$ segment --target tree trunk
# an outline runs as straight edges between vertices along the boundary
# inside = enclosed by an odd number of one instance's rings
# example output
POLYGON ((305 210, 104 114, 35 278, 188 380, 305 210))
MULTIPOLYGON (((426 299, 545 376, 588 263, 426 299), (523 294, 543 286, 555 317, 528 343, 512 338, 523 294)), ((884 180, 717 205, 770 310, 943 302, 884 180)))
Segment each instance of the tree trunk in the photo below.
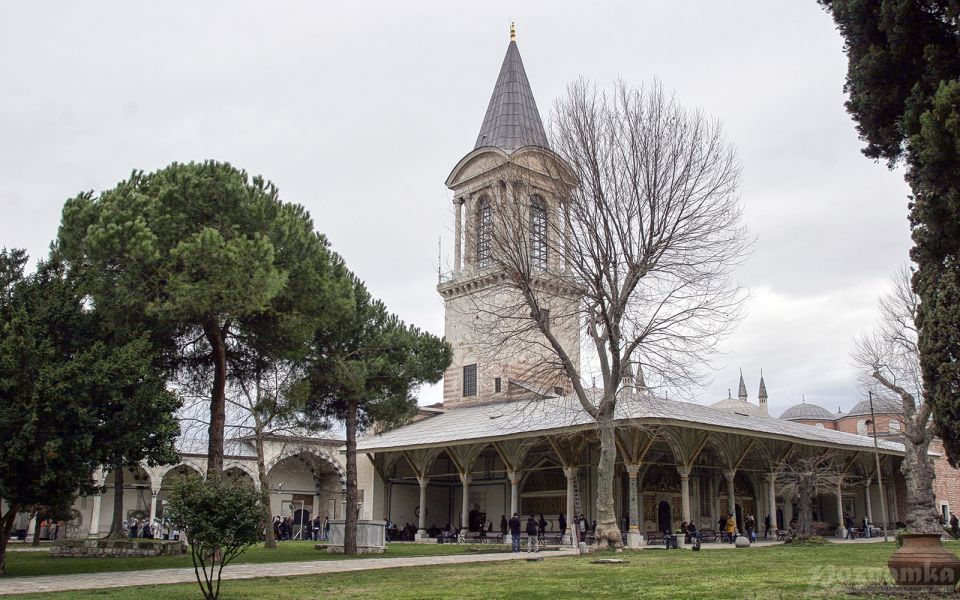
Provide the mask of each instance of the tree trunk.
POLYGON ((799 511, 796 531, 799 536, 804 537, 808 537, 813 534, 812 523, 812 495, 810 490, 806 484, 801 482, 798 488, 798 497, 797 499, 799 511))
POLYGON ((257 424, 254 431, 257 457, 258 476, 263 503, 265 538, 264 548, 277 549, 277 544, 274 533, 272 520, 273 520, 272 512, 270 504, 270 492, 265 460, 263 436, 262 428, 257 424))
POLYGON ((614 482, 614 475, 617 453, 615 441, 615 424, 609 416, 604 415, 598 420, 600 443, 600 455, 597 469, 598 477, 597 500, 596 498, 597 525, 595 533, 595 543, 598 548, 604 548, 611 546, 622 549, 621 533, 616 520, 613 486, 614 482))
POLYGON ((212 318, 207 318, 204 327, 204 333, 211 347, 214 369, 214 379, 211 393, 210 420, 208 432, 208 452, 207 475, 222 472, 223 466, 225 415, 226 352, 224 335, 218 323, 212 318))
POLYGON ((901 464, 901 472, 904 476, 906 484, 906 511, 905 520, 908 530, 912 533, 943 533, 943 528, 940 524, 933 488, 934 470, 928 455, 930 439, 922 430, 918 432, 916 424, 907 419, 906 434, 903 439, 904 447, 904 458, 901 464))
POLYGON ((8 512, 0 521, 0 576, 6 575, 5 567, 6 551, 13 524, 19 511, 19 507, 15 504, 11 504, 8 508, 8 512))
POLYGON ((108 538, 120 538, 125 537, 123 529, 123 506, 124 484, 124 467, 118 467, 113 470, 114 480, 114 498, 112 518, 108 538))
POLYGON ((344 555, 357 555, 357 517, 358 503, 357 480, 356 443, 358 413, 358 402, 354 399, 348 399, 348 403, 346 415, 346 505, 344 543, 344 555))

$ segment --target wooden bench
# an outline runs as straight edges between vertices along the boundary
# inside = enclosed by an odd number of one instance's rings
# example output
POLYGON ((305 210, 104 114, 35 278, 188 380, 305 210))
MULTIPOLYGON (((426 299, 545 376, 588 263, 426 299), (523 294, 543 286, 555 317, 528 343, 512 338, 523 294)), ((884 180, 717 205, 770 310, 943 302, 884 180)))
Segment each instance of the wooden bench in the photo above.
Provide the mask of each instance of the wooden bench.
POLYGON ((659 544, 663 544, 665 540, 665 535, 661 532, 657 532, 653 531, 647 533, 647 544, 650 545, 659 544))
POLYGON ((712 542, 719 542, 722 538, 715 529, 701 529, 699 531, 703 539, 703 543, 712 542))

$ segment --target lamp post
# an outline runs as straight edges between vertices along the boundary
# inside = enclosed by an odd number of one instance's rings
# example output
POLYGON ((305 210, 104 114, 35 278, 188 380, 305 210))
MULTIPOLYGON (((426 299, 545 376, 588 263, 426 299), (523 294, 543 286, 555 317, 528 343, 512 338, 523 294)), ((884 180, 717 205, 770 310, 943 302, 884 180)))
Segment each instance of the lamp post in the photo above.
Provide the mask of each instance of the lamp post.
POLYGON ((889 517, 886 506, 885 496, 883 492, 882 475, 880 465, 880 459, 878 445, 877 433, 872 390, 868 390, 868 394, 871 414, 871 418, 870 423, 873 429, 873 437, 875 452, 876 470, 878 486, 881 504, 881 509, 884 517, 883 524, 883 532, 884 542, 888 541, 887 532, 887 521, 889 517))

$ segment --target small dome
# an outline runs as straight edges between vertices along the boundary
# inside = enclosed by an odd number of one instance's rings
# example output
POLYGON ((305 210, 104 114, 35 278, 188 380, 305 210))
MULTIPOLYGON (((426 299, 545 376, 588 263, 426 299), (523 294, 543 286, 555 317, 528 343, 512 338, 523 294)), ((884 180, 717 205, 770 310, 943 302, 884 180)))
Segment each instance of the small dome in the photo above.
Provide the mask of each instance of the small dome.
POLYGON ((783 420, 818 420, 835 421, 835 415, 826 409, 816 404, 801 403, 788 408, 779 418, 783 420))
MULTIPOLYGON (((902 414, 903 410, 902 406, 895 400, 886 398, 876 397, 873 400, 874 414, 902 414)), ((869 400, 864 400, 854 405, 854 406, 846 416, 851 416, 870 415, 871 412, 869 400)))
POLYGON ((763 410, 757 405, 742 400, 730 398, 726 398, 709 406, 712 408, 741 415, 755 417, 765 417, 763 410))

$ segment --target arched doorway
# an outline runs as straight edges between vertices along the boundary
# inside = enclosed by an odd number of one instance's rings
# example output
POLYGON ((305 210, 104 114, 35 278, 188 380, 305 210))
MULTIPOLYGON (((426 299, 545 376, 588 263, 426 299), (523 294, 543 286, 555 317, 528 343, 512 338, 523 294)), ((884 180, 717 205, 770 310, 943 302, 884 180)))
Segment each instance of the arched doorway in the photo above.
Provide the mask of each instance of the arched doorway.
POLYGON ((662 532, 671 531, 673 530, 672 510, 670 504, 664 500, 659 503, 657 511, 657 515, 658 531, 662 532))
MULTIPOLYGON (((308 450, 304 450, 284 456, 269 466, 268 477, 272 515, 289 524, 288 534, 295 539, 309 539, 310 519, 316 516, 337 519, 343 517, 344 494, 341 476, 332 459, 308 450)), ((358 501, 363 502, 362 490, 358 501)))

